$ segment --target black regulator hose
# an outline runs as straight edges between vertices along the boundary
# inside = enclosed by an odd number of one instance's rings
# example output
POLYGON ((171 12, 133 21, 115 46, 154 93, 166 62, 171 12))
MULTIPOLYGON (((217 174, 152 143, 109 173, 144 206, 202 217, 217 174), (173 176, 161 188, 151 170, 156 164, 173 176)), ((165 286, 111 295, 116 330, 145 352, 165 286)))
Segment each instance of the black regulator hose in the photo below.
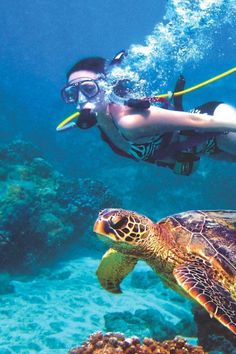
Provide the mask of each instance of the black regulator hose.
POLYGON ((141 110, 146 110, 150 108, 150 102, 148 100, 138 99, 136 99, 132 98, 124 102, 124 106, 125 105, 129 107, 141 110))

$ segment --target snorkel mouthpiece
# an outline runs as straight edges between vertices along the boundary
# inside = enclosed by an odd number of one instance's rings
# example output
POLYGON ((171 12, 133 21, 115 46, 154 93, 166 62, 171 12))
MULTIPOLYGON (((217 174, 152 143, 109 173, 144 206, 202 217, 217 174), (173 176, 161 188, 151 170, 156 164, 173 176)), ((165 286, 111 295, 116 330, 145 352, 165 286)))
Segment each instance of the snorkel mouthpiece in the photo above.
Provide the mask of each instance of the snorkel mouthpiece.
POLYGON ((76 124, 80 129, 88 129, 94 126, 97 122, 97 117, 96 119, 97 114, 90 109, 82 109, 78 118, 76 124))
POLYGON ((63 132, 70 129, 78 127, 81 129, 87 129, 93 127, 97 122, 96 116, 97 114, 90 109, 83 109, 79 112, 77 112, 68 117, 59 124, 56 129, 59 132, 63 132), (78 118, 77 119, 76 123, 75 121, 71 122, 76 118, 78 118))

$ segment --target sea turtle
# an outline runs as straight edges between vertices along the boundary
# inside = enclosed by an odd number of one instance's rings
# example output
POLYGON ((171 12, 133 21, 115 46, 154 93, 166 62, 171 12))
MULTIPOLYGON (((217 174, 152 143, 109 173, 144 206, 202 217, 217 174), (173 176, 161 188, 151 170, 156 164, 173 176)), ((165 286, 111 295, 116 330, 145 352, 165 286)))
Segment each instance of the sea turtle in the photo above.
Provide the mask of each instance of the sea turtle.
POLYGON ((154 223, 148 218, 135 212, 121 209, 106 209, 100 212, 94 226, 94 230, 110 248, 103 257, 97 271, 97 275, 102 287, 113 293, 121 293, 120 284, 126 275, 132 271, 138 260, 145 260, 160 277, 165 284, 181 294, 197 301, 207 310, 211 317, 215 318, 236 335, 236 211, 227 210, 223 211, 188 211, 173 215, 154 223))

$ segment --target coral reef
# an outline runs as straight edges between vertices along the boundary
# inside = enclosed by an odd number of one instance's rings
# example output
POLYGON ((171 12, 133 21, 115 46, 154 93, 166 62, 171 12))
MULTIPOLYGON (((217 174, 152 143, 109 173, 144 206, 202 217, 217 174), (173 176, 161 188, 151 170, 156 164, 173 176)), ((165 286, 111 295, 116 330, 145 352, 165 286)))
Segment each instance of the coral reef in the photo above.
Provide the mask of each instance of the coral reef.
POLYGON ((75 348, 69 351, 69 354, 113 354, 117 353, 122 354, 149 354, 153 353, 170 354, 182 354, 186 353, 199 354, 204 354, 203 348, 199 346, 195 347, 190 345, 182 338, 176 338, 172 340, 167 340, 163 342, 160 342, 150 338, 144 338, 142 343, 138 337, 125 338, 124 334, 118 333, 107 333, 103 335, 101 332, 97 332, 89 337, 89 338, 81 347, 75 348))
POLYGON ((86 242, 84 235, 91 233, 91 227, 99 209, 120 204, 120 201, 109 193, 108 189, 100 182, 89 179, 83 179, 69 180, 57 171, 43 158, 38 150, 30 143, 17 140, 8 145, 0 146, 0 265, 1 269, 6 271, 23 270, 28 271, 35 270, 37 266, 50 262, 54 258, 68 246, 80 241, 80 245, 91 247, 92 241, 86 242))

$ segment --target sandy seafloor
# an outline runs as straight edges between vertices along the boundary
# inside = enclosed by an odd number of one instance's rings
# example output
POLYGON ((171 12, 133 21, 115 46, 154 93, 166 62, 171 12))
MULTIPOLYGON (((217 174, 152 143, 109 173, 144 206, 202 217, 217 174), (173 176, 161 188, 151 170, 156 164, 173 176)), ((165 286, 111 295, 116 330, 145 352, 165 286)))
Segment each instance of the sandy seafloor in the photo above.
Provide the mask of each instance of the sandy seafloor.
MULTIPOLYGON (((165 320, 177 325, 184 317, 191 325, 192 315, 190 311, 190 302, 184 300, 173 292, 164 288, 159 282, 147 289, 143 289, 131 284, 131 279, 139 272, 145 272, 151 270, 141 261, 131 276, 129 275, 123 283, 123 293, 119 295, 114 295, 104 291, 99 285, 94 271, 99 263, 99 258, 83 256, 82 257, 61 263, 55 268, 46 268, 34 279, 24 279, 24 281, 13 281, 15 293, 2 296, 0 300, 1 331, 0 354, 27 353, 65 353, 72 347, 80 344, 94 331, 106 331, 104 320, 104 314, 111 312, 121 312, 128 311, 134 314, 136 310, 156 309, 165 320)), ((149 329, 143 330, 138 323, 131 325, 133 335, 151 336, 149 329)), ((121 330, 129 336, 131 331, 123 326, 122 319, 117 327, 117 331, 121 330)))

